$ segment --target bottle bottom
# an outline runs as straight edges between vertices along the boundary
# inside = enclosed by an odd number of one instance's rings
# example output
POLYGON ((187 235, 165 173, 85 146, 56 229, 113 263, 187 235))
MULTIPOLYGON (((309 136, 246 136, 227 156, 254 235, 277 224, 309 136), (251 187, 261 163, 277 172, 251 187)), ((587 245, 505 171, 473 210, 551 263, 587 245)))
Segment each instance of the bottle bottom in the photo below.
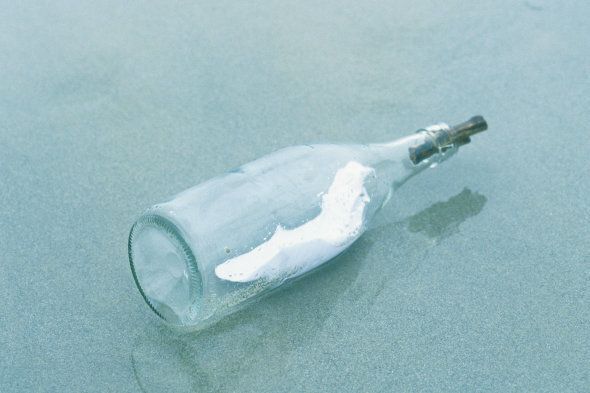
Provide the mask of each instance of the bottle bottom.
POLYGON ((195 258, 190 248, 175 225, 167 219, 161 216, 153 214, 149 214, 141 217, 132 227, 129 238, 129 257, 131 268, 135 282, 144 299, 156 314, 170 324, 180 326, 189 325, 197 307, 197 302, 202 296, 202 282, 195 258))

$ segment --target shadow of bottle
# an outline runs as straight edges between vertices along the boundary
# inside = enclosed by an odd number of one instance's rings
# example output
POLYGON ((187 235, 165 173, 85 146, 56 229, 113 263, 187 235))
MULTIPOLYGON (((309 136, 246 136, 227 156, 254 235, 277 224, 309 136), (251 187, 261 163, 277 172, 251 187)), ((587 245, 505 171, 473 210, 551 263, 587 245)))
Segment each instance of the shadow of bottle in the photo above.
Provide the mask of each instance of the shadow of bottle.
MULTIPOLYGON (((180 335, 162 325, 137 339, 131 357, 134 374, 143 392, 219 392, 240 390, 242 381, 263 370, 266 375, 277 377, 286 372, 285 365, 295 349, 315 346, 314 339, 321 331, 326 320, 340 307, 351 307, 358 318, 368 311, 386 285, 395 285, 394 277, 398 278, 411 273, 419 263, 425 244, 413 235, 420 234, 436 244, 457 232, 461 223, 481 212, 487 200, 485 196, 466 189, 444 202, 439 202, 420 212, 401 221, 369 231, 347 252, 336 258, 325 267, 239 312, 226 318, 217 324, 199 333, 180 335), (371 264, 359 263, 370 253, 371 264), (392 249, 373 250, 385 243, 392 249)), ((259 389, 273 391, 272 386, 259 389)), ((252 378, 265 380, 259 376, 252 378)))
POLYGON ((457 232, 460 224, 469 218, 479 214, 482 210, 487 200, 485 196, 465 188, 461 192, 444 202, 438 202, 426 209, 410 217, 407 221, 407 227, 410 232, 415 233, 421 233, 429 238, 438 241, 448 237, 457 232))

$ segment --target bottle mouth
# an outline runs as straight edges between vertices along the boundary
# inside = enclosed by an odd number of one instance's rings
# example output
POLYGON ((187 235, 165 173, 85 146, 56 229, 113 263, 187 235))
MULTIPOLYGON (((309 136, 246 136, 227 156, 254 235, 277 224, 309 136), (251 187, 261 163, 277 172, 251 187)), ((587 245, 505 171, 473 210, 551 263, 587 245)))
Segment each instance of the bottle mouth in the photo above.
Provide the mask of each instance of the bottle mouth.
POLYGON ((130 265, 135 282, 144 299, 153 311, 168 323, 179 326, 189 325, 198 311, 198 307, 202 296, 202 279, 193 253, 176 226, 170 220, 155 214, 149 214, 141 217, 133 226, 130 233, 128 247, 130 265))
POLYGON ((451 127, 444 123, 442 123, 427 127, 417 131, 425 135, 425 140, 418 145, 409 148, 409 156, 412 163, 416 165, 434 155, 449 149, 465 145, 471 143, 471 136, 484 131, 488 128, 487 121, 481 116, 475 116, 464 122, 451 127))

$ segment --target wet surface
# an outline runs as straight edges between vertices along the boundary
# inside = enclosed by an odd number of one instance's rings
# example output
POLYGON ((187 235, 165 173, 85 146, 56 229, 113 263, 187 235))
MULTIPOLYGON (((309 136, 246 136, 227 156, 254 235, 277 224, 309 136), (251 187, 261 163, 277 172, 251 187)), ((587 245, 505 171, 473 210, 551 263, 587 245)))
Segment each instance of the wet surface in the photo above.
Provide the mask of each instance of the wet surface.
POLYGON ((277 2, 188 4, 56 3, 20 2, 3 6, 0 12, 0 249, 1 334, 0 380, 1 392, 321 391, 584 391, 590 384, 590 312, 589 181, 590 168, 588 46, 590 8, 584 0, 562 4, 539 0, 515 3, 507 1, 425 3, 391 2, 277 2), (455 123, 482 113, 491 127, 448 161, 412 179, 395 194, 373 229, 329 265, 202 332, 181 336, 161 324, 135 288, 127 259, 127 235, 132 224, 143 209, 205 179, 284 146, 320 142, 375 142, 391 140, 439 121, 455 123))

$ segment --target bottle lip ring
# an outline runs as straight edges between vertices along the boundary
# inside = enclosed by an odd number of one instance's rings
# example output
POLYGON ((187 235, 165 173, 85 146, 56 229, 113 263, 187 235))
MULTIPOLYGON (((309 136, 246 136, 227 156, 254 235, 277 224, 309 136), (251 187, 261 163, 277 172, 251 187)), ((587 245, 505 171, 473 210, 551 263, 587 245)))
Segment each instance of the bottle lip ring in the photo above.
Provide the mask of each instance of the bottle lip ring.
POLYGON ((193 302, 190 308, 194 310, 198 307, 203 295, 203 286, 202 277, 195 257, 191 249, 177 225, 167 218, 153 212, 150 212, 140 217, 134 224, 130 231, 128 241, 128 257, 134 281, 138 289, 144 300, 155 314, 167 323, 179 327, 192 325, 191 321, 194 317, 193 312, 182 315, 176 315, 176 319, 172 320, 164 315, 152 301, 149 296, 145 293, 135 268, 133 246, 134 237, 144 229, 149 226, 157 228, 164 231, 179 247, 183 251, 184 261, 188 269, 190 277, 190 286, 189 295, 193 302))

